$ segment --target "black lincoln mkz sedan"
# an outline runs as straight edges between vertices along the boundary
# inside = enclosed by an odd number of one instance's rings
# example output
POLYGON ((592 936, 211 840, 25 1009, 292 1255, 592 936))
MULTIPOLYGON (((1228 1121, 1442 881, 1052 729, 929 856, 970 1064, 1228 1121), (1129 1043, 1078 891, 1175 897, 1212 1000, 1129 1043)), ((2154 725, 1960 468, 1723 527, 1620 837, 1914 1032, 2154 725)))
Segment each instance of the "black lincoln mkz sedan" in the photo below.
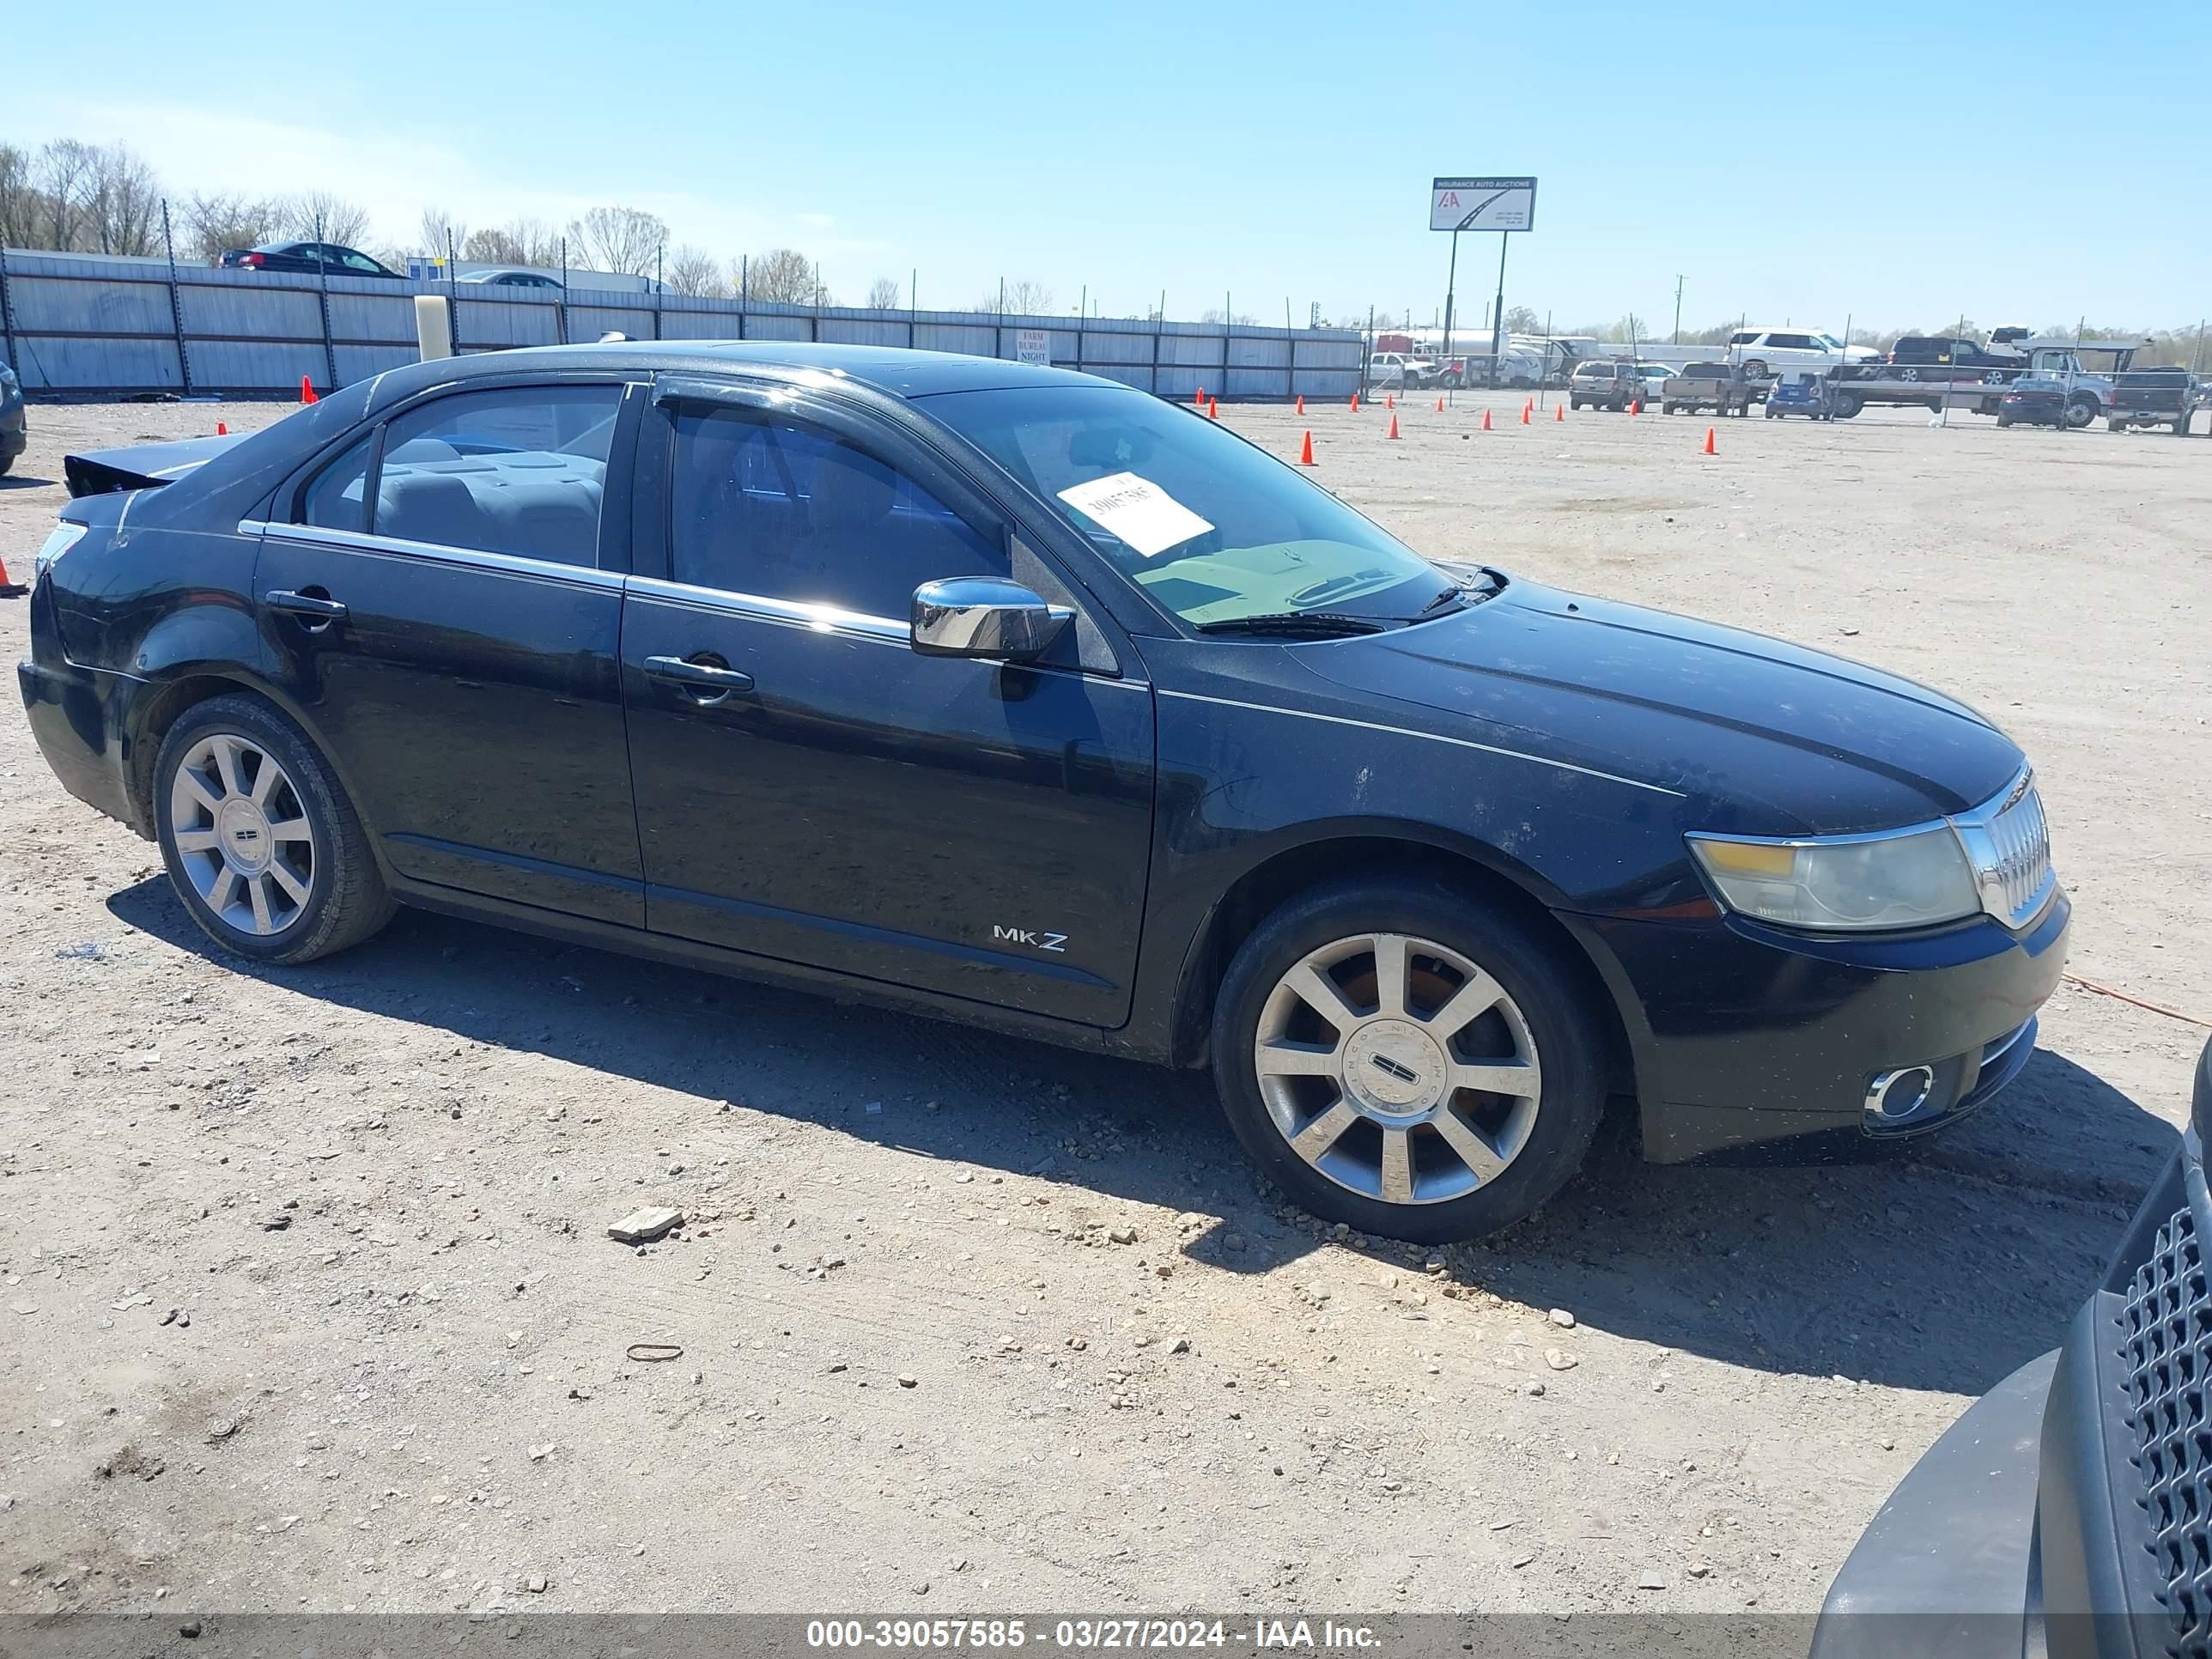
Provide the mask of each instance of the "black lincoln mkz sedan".
POLYGON ((1610 1090, 1638 1097, 1647 1154, 1667 1162, 1814 1130, 1904 1135, 1977 1107, 2023 1066, 2062 963, 2069 905, 2051 876, 2041 807, 2021 751, 1973 710, 1907 681, 1766 639, 1421 557, 1291 467, 1192 412, 1104 380, 1003 362, 860 348, 619 342, 422 363, 354 386, 227 447, 74 459, 80 489, 40 559, 22 690, 42 751, 70 791, 158 842, 182 903, 223 949, 268 962, 298 963, 365 939, 399 902, 1213 1073, 1234 1130, 1267 1174, 1313 1211, 1369 1231, 1430 1242, 1477 1234, 1527 1214, 1577 1167, 1610 1090))

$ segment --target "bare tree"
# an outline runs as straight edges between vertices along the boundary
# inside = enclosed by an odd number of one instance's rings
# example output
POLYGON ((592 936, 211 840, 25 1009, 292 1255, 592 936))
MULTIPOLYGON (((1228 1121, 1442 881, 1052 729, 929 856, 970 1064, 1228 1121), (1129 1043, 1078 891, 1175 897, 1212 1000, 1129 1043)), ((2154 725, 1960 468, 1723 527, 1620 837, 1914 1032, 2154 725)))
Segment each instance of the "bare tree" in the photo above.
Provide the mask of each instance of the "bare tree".
POLYGON ((40 149, 33 164, 33 178, 43 198, 44 226, 37 245, 62 252, 80 248, 79 240, 88 217, 87 198, 96 163, 96 148, 71 138, 50 142, 40 149))
POLYGON ((772 303, 808 303, 815 300, 817 287, 814 263, 798 250, 775 247, 756 255, 750 260, 744 278, 749 299, 772 303))
POLYGON ((1053 293, 1049 287, 1034 279, 1024 278, 1005 282, 1002 290, 991 291, 975 308, 979 311, 1001 311, 1009 315, 1042 315, 1049 313, 1053 300, 1053 293))
POLYGON ((462 256, 473 262, 538 266, 557 266, 562 260, 559 233, 537 220, 518 219, 501 228, 480 228, 470 233, 461 246, 462 256))
POLYGON ((1258 320, 1253 313, 1244 313, 1231 314, 1219 308, 1212 308, 1201 313, 1199 321, 1213 324, 1228 323, 1238 325, 1254 325, 1258 320))
POLYGON ((423 252, 443 258, 470 240, 470 233, 466 226, 440 207, 427 206, 422 210, 419 225, 423 252))
POLYGON ((33 246, 42 229, 46 216, 43 198, 33 180, 33 157, 29 152, 12 145, 0 144, 0 246, 24 247, 33 246))
POLYGON ((521 244, 504 228, 481 228, 471 232, 460 246, 460 257, 472 262, 496 264, 526 264, 531 263, 521 244))
POLYGON ((115 145, 92 149, 83 194, 85 212, 79 233, 83 251, 143 257, 159 249, 160 190, 150 166, 125 146, 115 145))
POLYGON ((370 229, 368 209, 325 191, 314 191, 285 200, 282 205, 285 234, 356 247, 370 229))
POLYGON ((1517 306, 1509 307, 1504 313, 1504 326, 1509 333, 1528 334, 1540 334, 1543 331, 1543 320, 1531 307, 1517 306))
POLYGON ((866 308, 879 310, 895 310, 900 307, 900 285, 891 277, 878 277, 872 283, 864 303, 866 308))
POLYGON ((685 245, 669 253, 664 275, 668 289, 680 295, 714 297, 724 297, 729 291, 716 258, 696 246, 685 245))
POLYGON ((667 238, 666 226, 656 215, 623 206, 594 207, 569 226, 568 234, 586 265, 613 274, 640 276, 651 275, 667 238))
POLYGON ((213 262, 225 249, 249 247, 273 240, 278 233, 279 213, 275 203, 234 195, 194 195, 184 203, 182 222, 184 250, 213 262))

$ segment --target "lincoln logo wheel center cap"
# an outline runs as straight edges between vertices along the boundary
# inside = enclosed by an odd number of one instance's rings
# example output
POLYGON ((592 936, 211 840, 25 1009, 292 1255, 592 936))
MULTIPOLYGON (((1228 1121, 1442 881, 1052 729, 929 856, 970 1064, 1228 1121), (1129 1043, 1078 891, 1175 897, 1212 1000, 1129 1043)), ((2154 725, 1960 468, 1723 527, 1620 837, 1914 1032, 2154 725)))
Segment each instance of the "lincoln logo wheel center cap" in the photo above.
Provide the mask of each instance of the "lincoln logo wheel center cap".
POLYGON ((1418 1025, 1407 1020, 1382 1019, 1360 1028, 1346 1044, 1344 1078, 1357 1103, 1381 1115, 1397 1115, 1425 1111, 1440 1098, 1448 1069, 1445 1058, 1437 1042, 1418 1025))
POLYGON ((252 801, 234 797, 224 802, 217 811, 216 824, 224 857, 240 874, 253 875, 266 868, 272 854, 273 845, 265 816, 252 801))

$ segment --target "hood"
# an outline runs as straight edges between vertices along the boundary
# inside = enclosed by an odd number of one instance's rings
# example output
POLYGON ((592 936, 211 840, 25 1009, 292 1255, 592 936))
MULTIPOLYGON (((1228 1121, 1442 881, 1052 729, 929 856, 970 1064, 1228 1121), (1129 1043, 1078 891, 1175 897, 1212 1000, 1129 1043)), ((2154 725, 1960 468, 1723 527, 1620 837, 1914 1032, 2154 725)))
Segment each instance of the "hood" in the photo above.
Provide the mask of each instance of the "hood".
POLYGON ((1996 795, 2024 763, 2017 746, 1968 707, 1912 682, 1838 658, 1747 632, 1515 580, 1498 598, 1437 622, 1294 653, 1305 668, 1339 684, 1480 723, 1489 740, 1682 792, 1698 826, 1717 831, 1771 835, 1850 833, 1894 828, 1962 811, 1996 795))
POLYGON ((226 434, 73 453, 64 456, 64 474, 70 495, 75 497, 163 486, 192 471, 240 442, 246 434, 226 434))

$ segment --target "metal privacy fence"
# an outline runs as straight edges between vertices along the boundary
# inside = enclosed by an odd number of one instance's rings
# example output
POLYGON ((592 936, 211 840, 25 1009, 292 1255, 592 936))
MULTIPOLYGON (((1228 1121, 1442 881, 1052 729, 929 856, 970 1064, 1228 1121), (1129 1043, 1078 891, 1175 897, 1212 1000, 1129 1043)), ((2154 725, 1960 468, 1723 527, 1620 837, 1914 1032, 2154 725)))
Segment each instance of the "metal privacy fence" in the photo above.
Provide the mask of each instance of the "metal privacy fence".
POLYGON ((0 351, 30 392, 82 396, 258 396, 296 392, 303 377, 326 391, 416 361, 415 295, 447 295, 454 348, 462 353, 596 340, 611 331, 637 339, 757 339, 882 345, 1015 358, 1024 333, 1042 333, 1052 363, 1122 381, 1165 397, 1189 398, 1202 387, 1225 399, 1257 400, 1348 396, 1359 384, 1364 342, 1352 331, 855 308, 772 304, 635 291, 544 290, 335 276, 319 277, 0 250, 0 351))

